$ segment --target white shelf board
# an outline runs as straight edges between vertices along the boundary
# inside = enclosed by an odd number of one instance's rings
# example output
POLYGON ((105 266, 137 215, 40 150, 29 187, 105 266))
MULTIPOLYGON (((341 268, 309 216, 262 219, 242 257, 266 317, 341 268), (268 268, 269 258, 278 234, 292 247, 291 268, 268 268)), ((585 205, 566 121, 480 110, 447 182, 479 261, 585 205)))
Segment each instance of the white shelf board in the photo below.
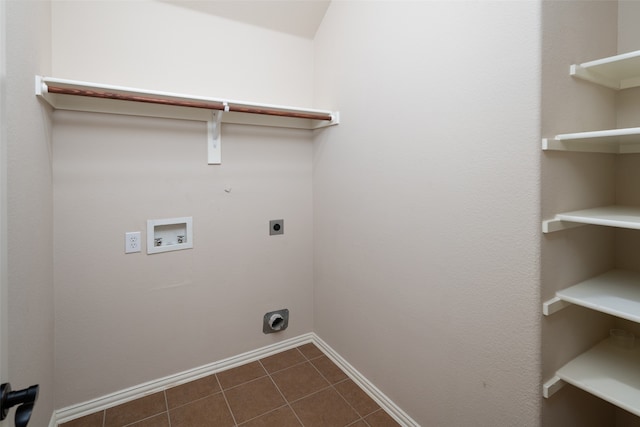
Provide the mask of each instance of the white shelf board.
POLYGON ((630 349, 625 349, 614 345, 608 339, 603 341, 591 349, 572 360, 556 372, 556 376, 568 383, 573 385, 634 414, 640 417, 640 346, 630 349))
POLYGON ((560 291, 556 292, 556 296, 564 301, 635 322, 640 323, 640 273, 623 270, 612 270, 599 276, 592 278, 560 291))
POLYGON ((552 138, 545 138, 542 142, 542 150, 549 150, 612 153, 640 153, 640 127, 628 128, 561 134, 559 134, 552 138))
POLYGON ((636 229, 640 229, 640 207, 614 206, 599 207, 556 214, 554 218, 550 220, 543 221, 543 232, 548 233, 576 226, 578 224, 598 225, 621 228, 636 229))
POLYGON ((617 90, 625 89, 640 86, 640 50, 613 56, 587 62, 580 64, 575 64, 570 67, 570 75, 607 87, 617 90))
POLYGON ((57 109, 168 118, 202 121, 209 121, 212 117, 212 110, 200 108, 156 104, 114 99, 108 99, 53 93, 49 93, 47 89, 49 85, 69 89, 74 89, 86 91, 104 92, 137 97, 150 97, 158 99, 188 102, 196 102, 230 104, 241 107, 250 107, 268 109, 296 113, 327 114, 332 116, 331 121, 275 116, 271 115, 251 114, 234 111, 227 111, 222 114, 222 123, 231 123, 295 128, 304 129, 313 129, 339 124, 339 113, 327 110, 294 107, 206 97, 95 83, 40 76, 36 76, 36 95, 57 109))

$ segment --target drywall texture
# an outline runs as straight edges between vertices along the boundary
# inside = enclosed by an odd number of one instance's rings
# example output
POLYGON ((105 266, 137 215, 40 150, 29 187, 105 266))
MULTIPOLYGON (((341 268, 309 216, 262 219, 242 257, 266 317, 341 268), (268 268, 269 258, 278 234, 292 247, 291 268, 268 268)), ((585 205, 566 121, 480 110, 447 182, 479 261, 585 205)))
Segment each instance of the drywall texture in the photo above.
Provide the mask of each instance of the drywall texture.
POLYGON ((8 330, 8 304, 7 299, 8 293, 7 270, 7 210, 6 206, 7 202, 7 188, 6 183, 7 179, 6 144, 7 135, 6 131, 8 126, 7 123, 6 90, 4 90, 6 79, 6 38, 7 34, 5 28, 6 4, 0 1, 0 122, 0 377, 4 378, 7 371, 7 360, 8 354, 7 350, 8 330))
POLYGON ((623 53, 640 50, 640 28, 637 24, 637 20, 640 15, 640 2, 633 0, 618 0, 618 44, 617 53, 623 53))
POLYGON ((56 375, 57 407, 62 407, 231 356, 312 330, 311 181, 311 148, 308 131, 240 126, 223 126, 223 166, 206 165, 205 123, 72 112, 55 112, 54 117, 56 340, 56 375), (194 249, 156 254, 124 254, 124 233, 139 230, 145 236, 146 220, 193 216, 194 249), (288 307, 291 313, 289 328, 280 334, 263 335, 261 318, 265 312, 288 307), (285 219, 285 235, 269 237, 268 220, 278 218, 285 219))
MULTIPOLYGON (((640 206, 640 198, 638 192, 640 184, 640 154, 627 154, 618 156, 616 167, 616 203, 621 205, 640 206)), ((640 50, 640 27, 636 24, 640 18, 640 2, 634 1, 619 1, 618 6, 618 53, 623 53, 640 50)), ((631 270, 640 271, 640 233, 636 230, 622 230, 616 230, 615 244, 616 267, 631 270)), ((630 127, 636 127, 640 125, 640 87, 617 92, 616 99, 617 127, 621 128, 630 127)), ((640 427, 640 417, 628 413, 620 408, 616 412, 616 427, 640 427)), ((632 331, 640 337, 640 324, 617 319, 615 326, 632 331)))
MULTIPOLYGON (((55 303, 56 307, 56 407, 60 408, 241 353, 313 330, 312 248, 312 135, 310 131, 264 127, 222 125, 222 166, 206 165, 206 123, 86 113, 57 111, 53 114, 54 132, 55 303), (150 255, 124 253, 124 232, 146 230, 146 220, 193 216, 194 249, 150 255), (262 316, 269 311, 288 307, 291 317, 288 330, 278 334, 262 334, 262 316), (268 220, 282 218, 285 222, 284 236, 268 236, 268 220)), ((159 2, 54 2, 54 41, 55 75, 83 80, 278 103, 310 104, 312 54, 311 41, 223 20, 159 2), (89 43, 95 55, 72 55, 79 43, 89 43), (221 25, 231 34, 221 40, 221 25)))
POLYGON ((312 100, 313 56, 311 40, 253 26, 170 4, 151 0, 109 1, 79 1, 55 0, 53 4, 53 71, 54 77, 222 98, 278 104, 308 106, 312 100))
POLYGON ((6 81, 1 82, 7 108, 6 115, 7 208, 8 320, 7 376, 2 378, 3 382, 10 381, 15 390, 35 384, 40 384, 40 395, 29 425, 42 426, 48 425, 53 409, 53 355, 54 347, 53 328, 52 203, 50 144, 51 125, 44 107, 37 100, 34 93, 34 74, 50 72, 50 3, 43 2, 7 1, 6 6, 5 27, 1 28, 6 38, 6 81))
POLYGON ((195 1, 173 0, 156 0, 219 16, 274 30, 307 38, 312 40, 331 0, 294 1, 272 1, 256 0, 230 1, 195 1))
POLYGON ((540 5, 536 2, 332 2, 316 37, 316 103, 340 108, 342 125, 317 135, 314 144, 315 329, 318 334, 423 426, 482 425, 538 425, 540 404, 539 315, 539 153, 540 5))

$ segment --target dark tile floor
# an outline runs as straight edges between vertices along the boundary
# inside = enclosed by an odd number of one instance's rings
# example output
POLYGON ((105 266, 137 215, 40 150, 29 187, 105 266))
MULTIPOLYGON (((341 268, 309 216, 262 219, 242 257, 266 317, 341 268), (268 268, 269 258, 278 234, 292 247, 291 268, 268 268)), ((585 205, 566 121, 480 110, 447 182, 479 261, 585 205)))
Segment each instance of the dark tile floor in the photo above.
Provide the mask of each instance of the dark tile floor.
POLYGON ((224 371, 65 423, 61 427, 248 427, 346 427, 383 427, 399 425, 363 391, 336 365, 313 344, 307 344, 239 367, 224 371))

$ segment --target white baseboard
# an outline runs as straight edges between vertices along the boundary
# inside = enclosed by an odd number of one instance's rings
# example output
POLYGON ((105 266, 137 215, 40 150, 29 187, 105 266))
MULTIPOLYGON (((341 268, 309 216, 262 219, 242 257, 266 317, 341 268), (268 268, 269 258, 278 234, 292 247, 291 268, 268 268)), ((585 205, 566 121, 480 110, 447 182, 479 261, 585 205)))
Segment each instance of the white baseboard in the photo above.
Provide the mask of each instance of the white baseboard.
POLYGON ((191 381, 267 357, 280 352, 308 343, 313 343, 319 348, 374 400, 394 418, 400 425, 408 427, 418 427, 420 426, 327 344, 314 333, 308 333, 248 352, 199 367, 122 390, 88 401, 57 410, 53 414, 48 427, 56 427, 60 424, 115 406, 191 381))
POLYGON ((391 416, 402 426, 407 427, 420 427, 420 425, 415 421, 373 384, 319 337, 313 333, 313 343, 317 346, 357 384, 361 388, 391 416))

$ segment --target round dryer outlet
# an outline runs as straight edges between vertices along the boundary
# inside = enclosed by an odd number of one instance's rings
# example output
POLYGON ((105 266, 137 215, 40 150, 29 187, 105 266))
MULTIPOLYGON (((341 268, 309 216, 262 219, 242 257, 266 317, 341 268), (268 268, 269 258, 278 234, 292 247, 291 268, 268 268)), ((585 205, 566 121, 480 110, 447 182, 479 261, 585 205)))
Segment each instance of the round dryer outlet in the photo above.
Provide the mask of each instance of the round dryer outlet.
POLYGON ((264 315, 263 322, 263 333, 267 334, 269 333, 273 333, 285 330, 288 326, 289 316, 289 310, 287 309, 280 310, 269 312, 264 315))

